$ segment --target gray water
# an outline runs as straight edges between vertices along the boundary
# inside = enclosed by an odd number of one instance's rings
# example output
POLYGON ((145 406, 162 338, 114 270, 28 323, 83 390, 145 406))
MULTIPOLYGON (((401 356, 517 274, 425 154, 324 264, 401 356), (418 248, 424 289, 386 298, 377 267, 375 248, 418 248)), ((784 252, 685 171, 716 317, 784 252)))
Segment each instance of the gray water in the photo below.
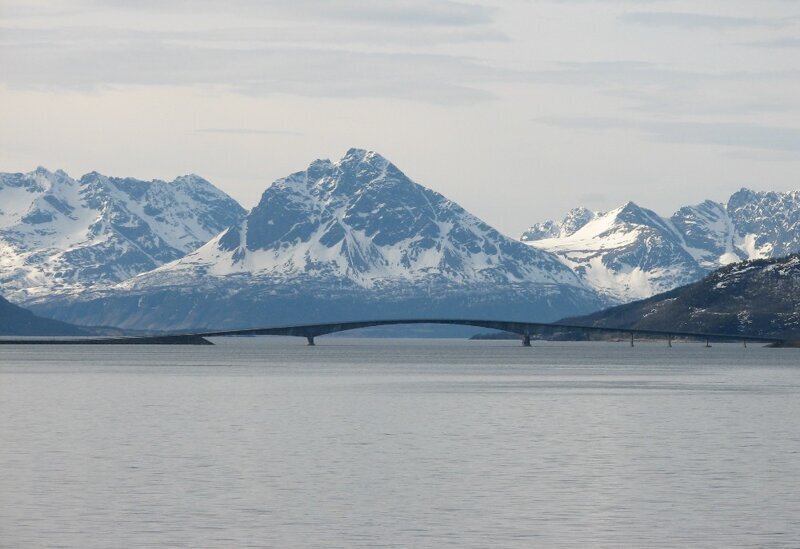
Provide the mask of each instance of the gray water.
POLYGON ((313 349, 298 340, 222 339, 213 347, 0 347, 0 544, 4 547, 263 547, 453 546, 458 547, 662 547, 800 546, 800 351, 721 345, 706 349, 697 344, 628 346, 614 343, 540 344, 525 350, 517 342, 356 340, 321 338, 313 349))

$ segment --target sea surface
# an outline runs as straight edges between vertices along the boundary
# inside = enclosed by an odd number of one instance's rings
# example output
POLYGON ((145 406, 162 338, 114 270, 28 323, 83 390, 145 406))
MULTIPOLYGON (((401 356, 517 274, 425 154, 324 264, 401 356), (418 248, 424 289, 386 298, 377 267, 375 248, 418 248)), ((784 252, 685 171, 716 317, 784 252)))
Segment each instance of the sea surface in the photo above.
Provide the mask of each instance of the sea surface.
POLYGON ((581 547, 800 547, 800 350, 693 344, 562 343, 536 343, 529 350, 512 341, 317 339, 317 347, 306 347, 303 339, 219 338, 215 347, 119 346, 0 346, 0 547, 581 547))

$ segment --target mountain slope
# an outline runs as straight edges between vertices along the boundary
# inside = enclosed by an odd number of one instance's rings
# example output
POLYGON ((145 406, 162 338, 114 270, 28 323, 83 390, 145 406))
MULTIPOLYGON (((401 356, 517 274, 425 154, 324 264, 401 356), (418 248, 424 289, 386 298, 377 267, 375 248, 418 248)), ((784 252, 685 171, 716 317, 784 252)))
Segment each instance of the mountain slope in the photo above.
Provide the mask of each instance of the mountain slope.
POLYGON ((235 201, 198 176, 183 176, 170 183, 106 177, 95 172, 86 175, 77 181, 60 171, 52 172, 40 168, 28 174, 0 174, 0 282, 7 296, 17 303, 56 293, 73 291, 91 284, 118 282, 176 259, 197 248, 244 215, 244 211, 235 201))
POLYGON ((15 305, 0 297, 0 336, 72 336, 87 335, 87 332, 67 323, 40 317, 29 311, 15 305))
POLYGON ((414 183, 390 162, 374 152, 352 149, 338 162, 316 160, 307 169, 276 181, 242 222, 232 226, 198 250, 185 257, 107 289, 84 292, 75 299, 41 304, 42 310, 84 322, 143 328, 178 327, 229 327, 368 318, 424 316, 478 316, 553 319, 563 316, 562 311, 590 311, 605 303, 553 256, 504 236, 441 195, 414 183))
POLYGON ((721 268, 698 282, 643 300, 619 306, 582 317, 567 319, 563 322, 583 325, 732 334, 743 334, 793 338, 800 338, 800 253, 783 258, 746 261, 721 268))
POLYGON ((689 283, 722 266, 745 259, 777 257, 800 251, 800 192, 758 192, 742 189, 732 195, 725 205, 711 201, 681 208, 668 219, 632 203, 607 213, 593 213, 583 209, 572 210, 562 222, 548 222, 536 224, 523 234, 521 239, 532 246, 555 253, 563 263, 573 269, 587 284, 613 300, 623 302, 642 298, 689 283))

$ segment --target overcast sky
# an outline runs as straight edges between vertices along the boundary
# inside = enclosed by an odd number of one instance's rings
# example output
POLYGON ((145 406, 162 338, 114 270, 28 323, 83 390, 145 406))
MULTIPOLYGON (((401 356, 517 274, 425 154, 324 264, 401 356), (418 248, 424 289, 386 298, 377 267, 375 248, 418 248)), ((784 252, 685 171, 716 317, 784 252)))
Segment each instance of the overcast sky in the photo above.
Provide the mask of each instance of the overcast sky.
POLYGON ((522 0, 461 2, 457 0, 224 0, 0 0, 0 171, 29 171, 40 165, 77 177, 93 169, 110 175, 168 179, 197 172, 250 208, 274 179, 302 169, 316 158, 338 159, 351 146, 379 151, 416 181, 444 194, 515 238, 532 222, 560 217, 573 206, 605 210, 631 200, 667 215, 679 206, 709 198, 721 201, 742 186, 767 190, 800 190, 800 0, 522 0))

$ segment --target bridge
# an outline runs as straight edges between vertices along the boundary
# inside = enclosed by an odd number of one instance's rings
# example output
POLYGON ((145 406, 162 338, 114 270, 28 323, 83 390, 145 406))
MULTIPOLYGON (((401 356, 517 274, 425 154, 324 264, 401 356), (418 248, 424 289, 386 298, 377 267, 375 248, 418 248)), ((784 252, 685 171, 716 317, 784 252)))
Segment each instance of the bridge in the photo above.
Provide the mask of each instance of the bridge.
POLYGON ((204 338, 231 336, 284 336, 305 337, 311 346, 315 345, 315 338, 324 335, 358 329, 378 326, 426 324, 472 326, 512 333, 521 336, 523 346, 530 347, 532 336, 549 333, 564 332, 574 334, 593 334, 629 337, 633 347, 635 337, 646 338, 664 338, 671 347, 673 339, 678 338, 705 341, 708 347, 711 341, 727 341, 742 342, 746 347, 747 341, 780 345, 784 345, 788 342, 784 339, 738 334, 724 334, 615 328, 573 325, 556 323, 441 318, 437 319, 426 318, 424 319, 398 319, 376 320, 285 326, 200 333, 192 335, 204 338))
POLYGON ((24 338, 0 338, 0 344, 47 344, 54 345, 71 344, 112 345, 129 344, 212 345, 208 338, 233 336, 290 336, 306 338, 308 345, 315 345, 315 338, 323 335, 376 326, 428 324, 470 326, 513 333, 521 337, 523 346, 530 347, 532 336, 560 333, 579 335, 594 334, 630 338, 630 345, 634 345, 635 338, 664 339, 670 347, 674 338, 704 341, 708 347, 711 341, 720 342, 741 342, 746 346, 747 342, 767 343, 776 346, 797 346, 797 342, 784 339, 741 334, 729 334, 649 330, 572 325, 568 324, 474 319, 420 318, 414 319, 390 319, 282 326, 259 328, 132 337, 24 338))

